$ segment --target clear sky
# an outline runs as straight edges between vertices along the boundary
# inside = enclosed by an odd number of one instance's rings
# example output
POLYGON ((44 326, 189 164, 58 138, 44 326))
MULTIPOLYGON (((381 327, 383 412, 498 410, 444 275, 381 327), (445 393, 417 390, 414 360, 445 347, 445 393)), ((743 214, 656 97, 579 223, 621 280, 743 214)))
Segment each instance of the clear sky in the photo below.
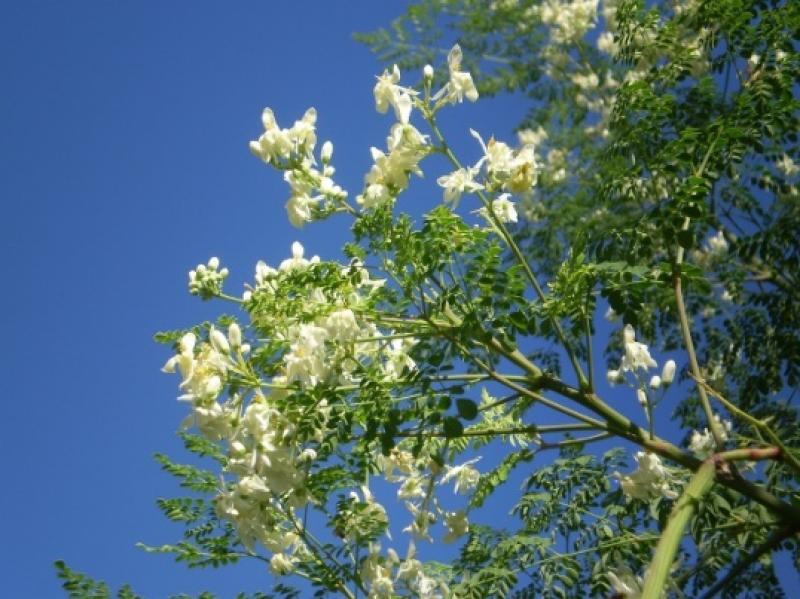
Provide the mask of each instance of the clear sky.
MULTIPOLYGON (((301 239, 309 252, 336 259, 348 229, 344 217, 298 231, 289 226, 283 207, 288 192, 282 179, 249 154, 246 143, 261 134, 261 108, 272 106, 280 122, 289 124, 313 104, 318 110, 320 138, 334 140, 337 179, 355 196, 370 162, 369 145, 383 146, 391 118, 375 114, 371 90, 381 65, 351 34, 385 25, 405 8, 406 2, 344 1, 71 1, 5 1, 0 20, 0 116, 2 293, 0 297, 4 418, 0 450, 5 478, 0 499, 4 538, 0 546, 2 597, 62 597, 51 563, 58 558, 115 586, 127 581, 148 598, 210 590, 229 598, 235 590, 265 590, 270 586, 262 566, 241 566, 219 571, 188 571, 165 556, 150 556, 133 547, 136 541, 158 544, 177 541, 182 530, 163 519, 153 500, 176 493, 174 482, 151 458, 156 451, 183 456, 175 432, 187 408, 175 401, 177 380, 158 371, 170 352, 152 341, 154 331, 190 325, 230 308, 202 303, 186 293, 186 272, 216 254, 231 271, 229 289, 239 291, 259 258, 274 264, 288 256, 291 241, 301 239)), ((523 100, 505 98, 455 107, 447 124, 468 123, 485 134, 508 138, 526 109, 523 100)), ((404 197, 420 210, 440 200, 434 177, 404 197)), ((463 128, 451 128, 473 159, 479 150, 463 128)))

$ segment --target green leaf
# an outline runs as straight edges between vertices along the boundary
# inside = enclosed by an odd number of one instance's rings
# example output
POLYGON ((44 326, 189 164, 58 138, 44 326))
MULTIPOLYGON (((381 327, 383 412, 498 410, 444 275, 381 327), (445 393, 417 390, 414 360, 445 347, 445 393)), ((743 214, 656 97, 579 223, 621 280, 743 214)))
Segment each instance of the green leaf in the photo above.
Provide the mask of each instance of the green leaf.
POLYGON ((456 403, 457 409, 460 417, 467 420, 473 420, 478 415, 478 406, 472 399, 457 399, 456 403))
POLYGON ((443 421, 443 429, 444 433, 447 438, 457 438, 462 436, 464 429, 463 425, 459 419, 451 416, 446 416, 443 421))

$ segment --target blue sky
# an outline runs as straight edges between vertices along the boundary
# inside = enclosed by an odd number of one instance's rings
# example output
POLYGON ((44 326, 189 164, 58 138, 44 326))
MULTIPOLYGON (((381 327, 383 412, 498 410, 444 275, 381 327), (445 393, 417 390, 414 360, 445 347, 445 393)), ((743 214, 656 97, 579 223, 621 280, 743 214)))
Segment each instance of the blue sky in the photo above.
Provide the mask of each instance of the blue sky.
MULTIPOLYGON (((7 597, 62 597, 51 563, 59 558, 116 586, 126 580, 148 598, 210 590, 226 595, 268 587, 262 566, 240 566, 228 571, 188 571, 166 556, 148 556, 133 546, 137 540, 157 544, 178 540, 181 530, 168 524, 154 505, 155 497, 172 495, 176 486, 151 458, 155 451, 182 456, 175 432, 187 408, 175 401, 177 379, 158 372, 169 352, 151 341, 154 331, 189 325, 229 308, 202 303, 186 293, 186 272, 215 254, 231 269, 230 289, 239 289, 259 258, 273 264, 288 256, 291 241, 301 239, 309 252, 336 259, 348 228, 344 218, 297 231, 288 224, 283 207, 288 192, 281 178, 250 155, 246 143, 260 134, 262 107, 272 106, 281 122, 291 123, 311 104, 318 108, 320 138, 334 140, 338 179, 354 196, 370 163, 369 145, 383 146, 391 119, 375 113, 371 90, 380 65, 367 49, 351 40, 351 34, 385 25, 405 8, 406 2, 99 2, 34 1, 5 3, 0 20, 0 108, 0 157, 2 161, 0 238, 3 291, 0 297, 5 415, 1 452, 6 479, 0 499, 4 537, 0 554, 5 573, 0 594, 7 597)), ((446 124, 467 123, 485 133, 509 137, 526 106, 516 98, 458 106, 446 124)), ((417 210, 440 200, 432 178, 407 197, 417 210)), ((478 149, 462 127, 451 128, 474 156, 478 149)))

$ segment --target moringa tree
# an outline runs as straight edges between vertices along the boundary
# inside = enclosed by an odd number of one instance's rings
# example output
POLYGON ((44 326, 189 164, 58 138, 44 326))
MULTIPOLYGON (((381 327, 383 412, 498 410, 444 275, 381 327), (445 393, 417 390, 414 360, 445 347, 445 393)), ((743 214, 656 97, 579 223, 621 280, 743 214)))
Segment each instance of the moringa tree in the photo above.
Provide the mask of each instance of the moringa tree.
MULTIPOLYGON (((337 215, 350 221, 352 240, 343 247, 348 263, 309 258, 299 243, 275 269, 260 261, 243 293, 224 289, 228 272, 215 257, 190 272, 190 293, 232 305, 235 314, 156 337, 174 349, 164 369, 180 375, 180 398, 188 405, 186 448, 211 462, 207 468, 157 458, 193 495, 158 502, 167 518, 187 524, 182 541, 148 550, 173 554, 191 566, 223 565, 242 559, 263 560, 279 581, 268 596, 420 597, 783 596, 771 555, 790 548, 798 556, 800 453, 793 397, 798 384, 798 197, 797 134, 800 8, 797 3, 712 0, 703 3, 561 2, 423 0, 387 30, 361 37, 395 64, 379 75, 374 91, 376 109, 393 117, 385 149, 372 148, 373 164, 353 199, 334 180, 332 143, 317 144, 314 108, 286 128, 268 108, 251 151, 289 183, 288 219, 298 228, 337 215), (530 94, 531 106, 514 144, 471 131, 482 158, 468 165, 451 146, 437 119, 441 112, 504 89, 530 94), (406 203, 433 155, 450 165, 435 178, 442 194, 421 216, 410 215, 406 203), (661 404, 667 392, 681 396, 674 423, 661 404), (449 24, 458 43, 439 54, 449 24), (453 543, 452 558, 442 559, 439 543, 453 543), (414 84, 405 71, 421 69, 414 84)), ((77 598, 110 591, 59 563, 65 587, 77 598)))

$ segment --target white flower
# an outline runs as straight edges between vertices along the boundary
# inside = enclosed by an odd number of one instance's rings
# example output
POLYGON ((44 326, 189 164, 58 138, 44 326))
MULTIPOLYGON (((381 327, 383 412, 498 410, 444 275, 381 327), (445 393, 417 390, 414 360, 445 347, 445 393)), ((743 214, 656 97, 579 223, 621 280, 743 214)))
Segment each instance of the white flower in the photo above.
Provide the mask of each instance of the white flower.
POLYGON ((226 354, 230 353, 230 346, 225 336, 222 332, 217 329, 212 327, 209 333, 209 339, 212 345, 217 351, 221 353, 226 354))
POLYGON ((289 332, 290 344, 290 350, 284 357, 285 372, 288 382, 298 381, 305 385, 314 386, 327 378, 329 371, 329 366, 325 350, 325 341, 330 337, 327 330, 315 325, 306 323, 291 328, 289 332))
MULTIPOLYGON (((491 202, 492 211, 497 219, 502 223, 514 223, 518 222, 518 215, 514 203, 507 198, 511 195, 506 192, 491 202)), ((484 218, 491 223, 486 207, 479 209, 478 213, 484 218)))
POLYGON ((317 118, 316 108, 310 106, 306 111, 301 119, 296 121, 290 130, 288 130, 287 134, 295 152, 299 152, 302 146, 308 152, 312 151, 316 143, 316 135, 315 126, 317 118))
POLYGON ((598 37, 597 44, 598 49, 602 52, 613 56, 617 51, 617 45, 614 41, 614 37, 613 32, 607 31, 602 33, 598 37))
POLYGON ((474 168, 479 168, 482 164, 486 163, 489 178, 501 184, 503 188, 515 193, 521 193, 527 191, 536 183, 537 175, 537 166, 533 144, 527 144, 514 152, 508 145, 490 138, 488 143, 484 142, 479 133, 474 130, 470 129, 472 136, 476 138, 484 151, 484 156, 474 168))
POLYGON ((313 198, 306 194, 297 194, 290 197, 285 206, 290 223, 297 228, 302 228, 304 224, 313 220, 312 208, 318 203, 318 199, 313 198))
POLYGON ((265 108, 262 114, 262 121, 265 131, 258 140, 250 142, 250 149, 257 156, 268 163, 274 163, 279 160, 288 160, 293 152, 302 152, 308 154, 312 151, 316 143, 315 125, 316 121, 316 111, 313 107, 308 109, 300 120, 296 121, 290 129, 281 129, 278 125, 271 109, 265 108))
POLYGON ((649 384, 652 389, 658 389, 662 384, 662 380, 660 376, 658 375, 653 375, 650 380, 649 384))
POLYGON ((416 363, 408 354, 412 347, 417 343, 416 339, 407 337, 392 339, 388 347, 385 351, 386 361, 383 368, 385 375, 391 379, 397 379, 401 377, 406 370, 411 371, 416 370, 416 363))
MULTIPOLYGON (((702 433, 694 430, 690 439, 689 449, 699 457, 705 458, 715 451, 715 440, 712 433, 708 428, 704 428, 702 433)), ((732 423, 728 420, 722 422, 718 414, 714 414, 714 418, 718 426, 722 442, 727 441, 732 428, 732 423)))
POLYGON ((335 311, 328 315, 325 321, 324 326, 330 336, 331 339, 338 341, 350 341, 358 337, 361 329, 352 310, 347 308, 335 311))
POLYGON ((613 386, 617 383, 621 382, 623 379, 621 372, 618 370, 613 369, 609 369, 606 376, 608 383, 613 386))
POLYGON ((331 141, 327 141, 323 143, 320 154, 321 163, 325 164, 329 163, 332 157, 333 149, 333 145, 331 141))
POLYGON ((674 360, 668 360, 664 365, 661 375, 661 381, 663 385, 668 386, 673 382, 676 370, 676 364, 674 360))
POLYGON ((640 404, 640 405, 645 406, 647 405, 647 395, 645 390, 641 388, 637 388, 637 399, 640 404))
POLYGON ((536 130, 528 129, 520 130, 518 133, 518 137, 520 144, 525 145, 540 146, 548 137, 548 135, 541 125, 536 130))
POLYGON ((391 73, 387 70, 379 77, 373 92, 374 94, 376 110, 382 114, 386 113, 390 105, 394 109, 397 120, 404 124, 409 122, 409 118, 413 103, 410 93, 410 91, 397 85, 400 79, 400 71, 397 65, 394 65, 391 73))
POLYGON ((647 345, 635 341, 635 333, 632 325, 626 325, 623 331, 624 343, 624 355, 619 369, 623 372, 634 371, 638 369, 646 369, 657 367, 657 363, 652 358, 649 353, 647 345))
POLYGON ((365 191, 355 199, 366 209, 372 208, 382 204, 394 197, 406 187, 411 173, 422 175, 418 165, 421 160, 430 150, 427 137, 422 134, 410 124, 397 123, 392 127, 387 142, 389 153, 387 154, 376 148, 370 148, 374 164, 365 177, 365 191))
POLYGON ((455 204, 459 201, 462 194, 475 192, 484 188, 482 184, 475 182, 474 177, 479 170, 473 167, 471 168, 461 168, 447 175, 442 176, 437 179, 437 184, 445 189, 444 194, 444 200, 455 204))
POLYGON ((800 166, 794 163, 791 157, 784 153, 780 160, 776 161, 776 165, 781 172, 787 177, 791 177, 800 172, 800 166))
POLYGON ((294 561, 284 553, 275 553, 270 560, 270 569, 273 574, 280 575, 285 575, 291 573, 294 568, 294 561))
POLYGON ((426 479, 419 475, 405 477, 397 492, 397 497, 400 499, 405 499, 424 498, 426 495, 426 489, 425 487, 426 479))
POLYGON ((464 97, 473 102, 477 100, 479 95, 471 76, 469 73, 460 70, 463 56, 459 45, 457 44, 449 51, 447 60, 450 73, 450 78, 447 84, 438 92, 433 96, 432 100, 437 101, 441 98, 446 102, 451 103, 462 102, 464 97))
POLYGON ((241 347, 242 343, 242 334, 241 329, 237 323, 234 322, 229 325, 228 330, 228 340, 232 348, 237 349, 241 347))
POLYGON ((649 452, 639 452, 634 456, 639 468, 631 474, 621 475, 618 471, 613 474, 620 482, 620 486, 627 497, 647 501, 659 497, 674 499, 678 494, 671 489, 669 474, 662 464, 658 456, 649 452))
POLYGON ((442 478, 440 483, 445 484, 455 478, 455 483, 454 492, 461 494, 465 494, 475 488, 480 478, 480 474, 478 470, 471 465, 475 463, 481 458, 476 458, 454 467, 449 465, 445 466, 446 472, 442 478))
POLYGON ((275 119, 273 112, 270 108, 265 108, 262 114, 262 122, 266 131, 257 140, 250 142, 250 151, 267 163, 275 161, 279 159, 285 159, 289 157, 293 148, 292 143, 287 130, 279 128, 275 119))
POLYGON ((558 43, 567 43, 575 41, 584 36, 587 31, 594 26, 597 16, 598 0, 575 0, 571 1, 549 0, 544 0, 540 8, 539 13, 542 23, 550 26, 550 35, 553 42, 558 43))
POLYGON ((306 260, 304 257, 304 247, 299 242, 295 241, 292 245, 292 258, 282 261, 279 267, 279 271, 288 271, 305 268, 311 264, 319 262, 319 258, 315 256, 310 260, 306 260))
POLYGON ((596 73, 592 72, 588 74, 583 74, 577 73, 571 76, 571 80, 575 85, 583 90, 595 90, 599 85, 599 79, 596 73))
POLYGON ((317 456, 317 452, 311 448, 305 448, 298 456, 297 461, 301 463, 311 462, 315 460, 317 456))
MULTIPOLYGON (((399 565, 397 572, 397 579, 399 580, 411 582, 418 578, 422 573, 422 563, 418 560, 413 558, 413 553, 409 550, 409 556, 399 565)), ((413 540, 412 542, 412 548, 413 546, 413 540)))
POLYGON ((709 253, 718 255, 727 252, 728 248, 728 243, 724 235, 723 231, 720 230, 707 241, 707 250, 709 253))

